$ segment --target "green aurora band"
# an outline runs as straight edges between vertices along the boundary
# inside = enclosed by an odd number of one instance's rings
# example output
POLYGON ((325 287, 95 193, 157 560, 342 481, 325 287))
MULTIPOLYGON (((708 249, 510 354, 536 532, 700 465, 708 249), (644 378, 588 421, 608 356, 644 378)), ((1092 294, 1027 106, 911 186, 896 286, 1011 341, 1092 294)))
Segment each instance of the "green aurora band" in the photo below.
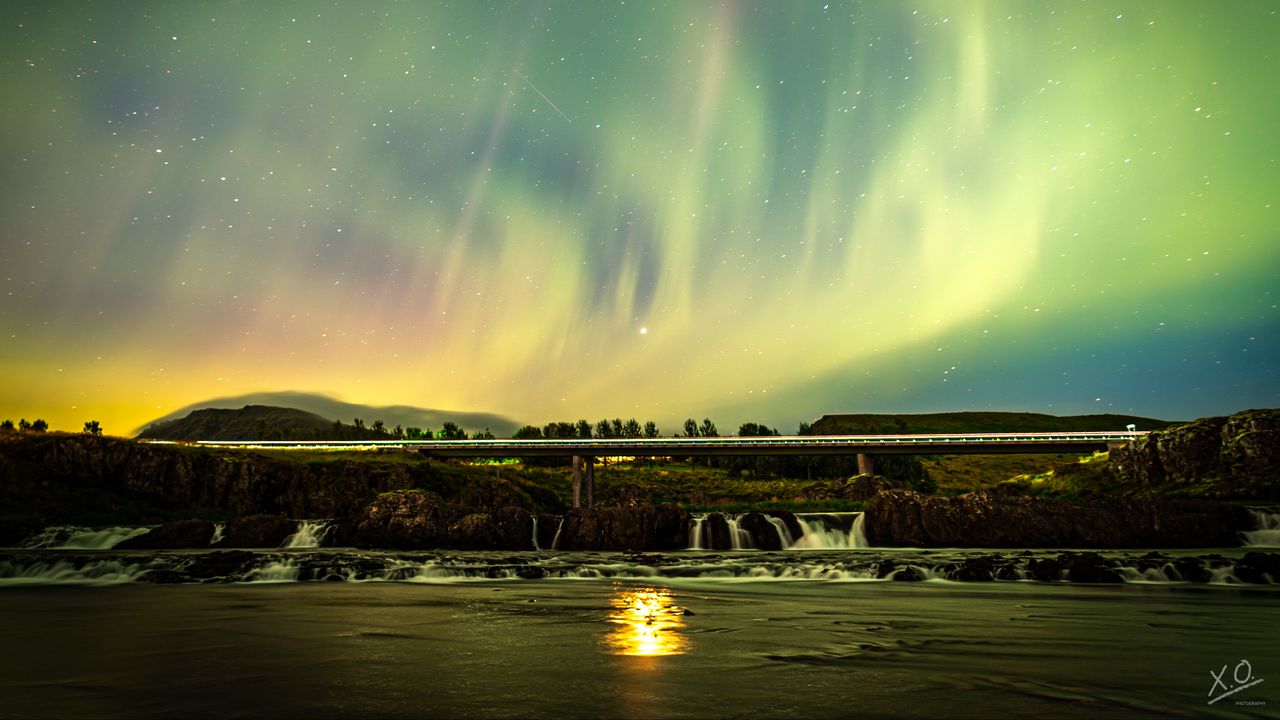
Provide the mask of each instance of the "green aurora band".
POLYGON ((8 2, 3 5, 3 215, 0 416, 41 416, 68 430, 93 417, 121 433, 178 407, 216 396, 283 389, 332 393, 355 402, 496 411, 527 421, 619 415, 658 419, 668 433, 687 415, 712 415, 725 431, 748 419, 791 428, 824 412, 999 408, 1067 413, 1125 411, 1182 419, 1280 402, 1277 294, 1280 287, 1278 5, 1270 2, 1170 2, 399 3, 8 2))

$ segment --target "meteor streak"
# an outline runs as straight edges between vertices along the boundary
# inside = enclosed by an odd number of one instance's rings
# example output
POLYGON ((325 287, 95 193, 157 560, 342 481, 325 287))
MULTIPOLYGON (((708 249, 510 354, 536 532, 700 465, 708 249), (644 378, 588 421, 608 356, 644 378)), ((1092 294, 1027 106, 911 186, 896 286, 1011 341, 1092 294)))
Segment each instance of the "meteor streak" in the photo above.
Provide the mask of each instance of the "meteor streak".
POLYGON ((532 88, 538 94, 558 113, 568 122, 572 122, 570 118, 562 111, 540 90, 526 77, 519 72, 513 69, 513 72, 532 88))

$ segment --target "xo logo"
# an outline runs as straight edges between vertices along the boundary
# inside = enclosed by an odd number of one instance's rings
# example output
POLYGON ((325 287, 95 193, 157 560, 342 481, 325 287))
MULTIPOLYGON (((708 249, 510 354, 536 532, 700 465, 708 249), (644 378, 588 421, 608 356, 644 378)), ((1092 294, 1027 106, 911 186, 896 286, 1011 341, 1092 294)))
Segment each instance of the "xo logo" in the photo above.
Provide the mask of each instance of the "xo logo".
POLYGON ((1211 705, 1222 699, 1254 685, 1263 682, 1263 678, 1255 678, 1252 671, 1252 667, 1248 660, 1242 659, 1234 668, 1230 678, 1234 681, 1234 685, 1228 685, 1224 680, 1227 675, 1228 665, 1224 664, 1219 672, 1209 671, 1214 681, 1209 692, 1210 699, 1207 704, 1211 705), (1220 687, 1221 692, 1215 696, 1220 687))

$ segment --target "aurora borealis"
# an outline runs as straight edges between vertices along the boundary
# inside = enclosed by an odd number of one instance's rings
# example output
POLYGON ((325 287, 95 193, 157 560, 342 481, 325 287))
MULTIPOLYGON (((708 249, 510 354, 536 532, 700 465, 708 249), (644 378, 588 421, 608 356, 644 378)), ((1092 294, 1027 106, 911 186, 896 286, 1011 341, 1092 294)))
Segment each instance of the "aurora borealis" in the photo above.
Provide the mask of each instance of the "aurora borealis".
POLYGON ((42 417, 61 430, 94 418, 116 434, 204 398, 280 390, 329 393, 350 402, 496 412, 527 422, 620 416, 656 419, 670 433, 684 416, 714 417, 724 431, 750 419, 789 429, 824 413, 999 409, 1060 413, 1125 412, 1180 419, 1280 404, 1280 179, 1279 6, 1270 2, 832 2, 338 2, 7 2, 0 7, 3 126, 0 262, 0 417, 42 417))

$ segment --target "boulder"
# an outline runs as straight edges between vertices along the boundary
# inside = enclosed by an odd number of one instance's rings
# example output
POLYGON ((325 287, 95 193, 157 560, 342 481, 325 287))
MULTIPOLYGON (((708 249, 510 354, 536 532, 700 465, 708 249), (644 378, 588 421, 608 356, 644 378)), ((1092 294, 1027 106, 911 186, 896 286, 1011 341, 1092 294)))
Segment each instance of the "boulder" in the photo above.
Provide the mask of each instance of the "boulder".
POLYGON ((112 549, 117 550, 140 549, 199 548, 208 547, 214 533, 214 524, 208 520, 193 519, 166 523, 152 529, 146 533, 120 542, 112 549))
POLYGON ((809 485, 802 489, 797 499, 804 500, 844 500, 852 502, 862 502, 868 500, 884 490, 907 488, 906 482, 871 474, 861 474, 845 480, 837 480, 809 485))
POLYGON ((222 539, 214 546, 221 548, 274 548, 282 546, 286 539, 297 531, 298 521, 276 515, 252 515, 232 520, 226 524, 222 539))
POLYGON ((721 513, 711 513, 706 516, 702 530, 702 541, 704 549, 726 550, 732 548, 732 542, 731 531, 726 517, 721 513))
POLYGON ((361 511, 350 523, 349 540, 353 547, 375 548, 419 549, 440 547, 448 536, 447 520, 449 508, 440 496, 434 492, 418 490, 383 493, 361 511))
POLYGON ((487 513, 472 513, 464 516, 448 526, 448 546, 464 549, 477 549, 484 550, 495 549, 499 547, 497 532, 491 515, 487 513))
POLYGON ((747 531, 751 535, 753 547, 760 550, 773 551, 784 549, 777 529, 764 514, 757 512, 748 512, 739 519, 738 523, 740 528, 747 531))

